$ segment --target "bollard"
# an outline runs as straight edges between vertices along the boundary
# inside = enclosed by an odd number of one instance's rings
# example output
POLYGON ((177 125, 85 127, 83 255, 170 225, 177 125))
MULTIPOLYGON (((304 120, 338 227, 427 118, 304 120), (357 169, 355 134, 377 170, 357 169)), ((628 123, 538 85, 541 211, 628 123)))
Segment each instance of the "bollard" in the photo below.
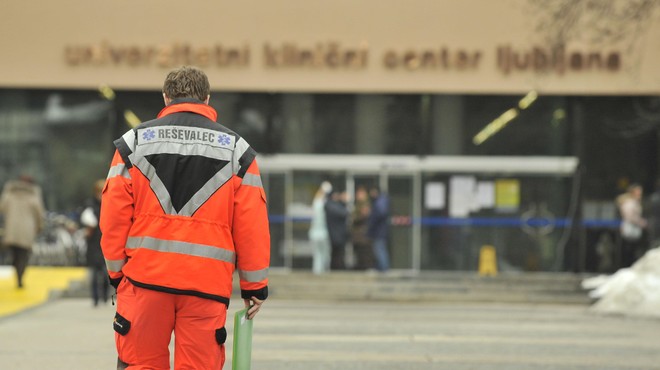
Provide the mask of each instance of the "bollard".
POLYGON ((480 249, 479 262, 479 275, 484 276, 488 275, 493 276, 497 276, 497 264, 496 251, 494 247, 490 245, 485 245, 480 249))

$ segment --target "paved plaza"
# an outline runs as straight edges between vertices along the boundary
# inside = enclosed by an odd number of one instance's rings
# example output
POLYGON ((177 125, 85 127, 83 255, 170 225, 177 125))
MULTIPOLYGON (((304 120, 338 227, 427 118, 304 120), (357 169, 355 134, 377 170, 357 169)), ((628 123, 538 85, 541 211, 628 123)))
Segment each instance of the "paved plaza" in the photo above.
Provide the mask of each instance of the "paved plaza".
MULTIPOLYGON (((279 300, 274 297, 266 304, 255 322, 253 365, 254 370, 335 369, 349 370, 438 369, 460 370, 465 369, 660 369, 660 321, 593 315, 582 305, 535 305, 531 304, 443 303, 330 302, 279 300)), ((56 300, 16 315, 0 319, 0 369, 51 369, 115 369, 115 354, 111 323, 114 307, 109 305, 93 309, 90 299, 72 298, 56 300)), ((234 300, 229 315, 239 309, 238 300, 234 300)), ((224 369, 231 369, 229 357, 224 369)), ((232 350, 230 344, 227 349, 228 358, 232 350)))

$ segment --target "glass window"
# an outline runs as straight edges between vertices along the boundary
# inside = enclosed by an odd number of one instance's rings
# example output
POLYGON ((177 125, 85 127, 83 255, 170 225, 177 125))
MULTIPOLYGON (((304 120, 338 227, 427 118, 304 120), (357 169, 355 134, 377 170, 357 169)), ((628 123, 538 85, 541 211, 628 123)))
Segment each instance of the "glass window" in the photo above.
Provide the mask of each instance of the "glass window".
POLYGON ((2 166, 0 181, 4 182, 21 174, 30 174, 42 186, 47 209, 64 211, 73 209, 84 204, 85 199, 91 196, 92 184, 98 179, 105 178, 112 153, 112 134, 116 126, 116 111, 113 103, 102 98, 95 91, 6 90, 0 90, 0 129, 3 133, 1 139, 0 162, 2 166))
POLYGON ((465 96, 464 123, 465 127, 463 141, 464 155, 508 155, 517 156, 536 155, 559 156, 571 155, 573 147, 572 139, 569 134, 570 130, 566 120, 566 106, 565 99, 561 97, 545 96, 539 97, 525 109, 518 107, 522 96, 465 96), (495 120, 502 118, 507 110, 515 115, 496 132, 479 145, 473 144, 473 138, 495 120))

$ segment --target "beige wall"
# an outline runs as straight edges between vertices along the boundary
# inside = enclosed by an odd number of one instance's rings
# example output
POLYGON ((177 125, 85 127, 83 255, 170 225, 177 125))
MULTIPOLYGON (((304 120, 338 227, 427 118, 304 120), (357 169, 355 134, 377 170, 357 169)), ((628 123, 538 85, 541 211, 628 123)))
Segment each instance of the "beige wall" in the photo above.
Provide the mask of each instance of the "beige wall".
MULTIPOLYGON (((660 94, 660 2, 640 12, 640 19, 621 23, 616 19, 594 23, 588 9, 575 23, 562 23, 568 17, 561 17, 550 23, 551 9, 539 9, 527 0, 302 0, 270 1, 74 0, 41 1, 3 0, 0 16, 0 87, 96 88, 102 82, 116 88, 159 89, 165 74, 172 66, 188 63, 203 65, 216 90, 295 91, 486 93, 523 93, 533 89, 546 94, 660 94), (507 46, 522 58, 536 47, 536 71, 530 66, 506 72, 498 60, 498 48, 507 46), (303 66, 286 65, 264 49, 279 50, 286 44, 309 51, 309 61, 303 66), (552 54, 551 42, 564 38, 567 60, 578 59, 561 73, 558 66, 548 68, 552 54), (218 47, 236 49, 238 57, 231 66, 224 66, 214 50, 218 47), (604 33, 594 30, 603 25, 622 32, 618 40, 598 37, 604 33), (191 61, 169 53, 186 46, 194 52, 191 61), (599 67, 585 67, 589 55, 604 63, 599 67), (340 58, 326 52, 337 44, 340 58), (93 59, 85 59, 84 50, 93 50, 93 59), (421 66, 423 51, 429 51, 425 66, 421 66)), ((627 1, 614 1, 615 10, 621 11, 627 1)))

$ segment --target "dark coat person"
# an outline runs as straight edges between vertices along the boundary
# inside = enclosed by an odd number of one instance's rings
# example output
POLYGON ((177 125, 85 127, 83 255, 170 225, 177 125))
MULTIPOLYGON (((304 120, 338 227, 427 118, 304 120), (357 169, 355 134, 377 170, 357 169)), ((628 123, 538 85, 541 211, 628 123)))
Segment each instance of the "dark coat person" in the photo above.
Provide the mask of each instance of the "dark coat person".
POLYGON ((331 269, 345 269, 345 248, 349 237, 348 224, 347 225, 349 212, 345 201, 346 193, 342 192, 333 192, 330 198, 326 203, 325 207, 327 227, 331 244, 331 269))
POLYGON ((101 232, 99 224, 102 192, 105 180, 97 180, 93 186, 94 198, 87 200, 87 206, 81 215, 81 223, 86 229, 86 261, 90 271, 90 286, 92 295, 93 305, 97 306, 100 301, 107 302, 109 294, 109 289, 110 285, 107 276, 105 260, 101 248, 101 232))
POLYGON ((370 216, 368 222, 368 230, 367 234, 371 239, 373 243, 373 248, 377 271, 384 272, 389 269, 389 253, 387 243, 389 224, 389 199, 386 194, 382 193, 379 188, 374 187, 370 189, 370 196, 372 200, 372 204, 370 216))

